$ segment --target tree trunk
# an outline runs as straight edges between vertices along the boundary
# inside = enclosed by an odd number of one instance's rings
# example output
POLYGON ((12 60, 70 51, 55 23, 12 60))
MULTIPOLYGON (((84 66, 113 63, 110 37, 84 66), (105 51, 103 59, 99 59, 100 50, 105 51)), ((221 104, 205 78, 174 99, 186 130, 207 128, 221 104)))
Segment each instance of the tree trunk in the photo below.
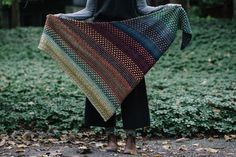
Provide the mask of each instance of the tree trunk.
POLYGON ((222 14, 224 18, 232 18, 234 15, 234 1, 232 0, 224 0, 224 4, 222 10, 222 14))
POLYGON ((19 0, 14 0, 11 7, 11 27, 14 28, 20 26, 20 9, 19 0))
POLYGON ((233 3, 234 6, 233 11, 234 15, 233 16, 236 20, 236 0, 234 0, 233 3))
POLYGON ((0 28, 4 27, 3 26, 3 15, 2 2, 0 0, 0 28))

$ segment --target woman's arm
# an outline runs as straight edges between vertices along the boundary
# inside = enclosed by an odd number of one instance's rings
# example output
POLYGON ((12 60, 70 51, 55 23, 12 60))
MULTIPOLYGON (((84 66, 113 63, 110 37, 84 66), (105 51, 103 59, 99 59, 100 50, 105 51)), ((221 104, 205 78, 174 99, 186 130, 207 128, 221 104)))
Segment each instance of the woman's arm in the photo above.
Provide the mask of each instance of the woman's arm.
POLYGON ((92 17, 96 9, 96 0, 87 0, 86 5, 87 6, 83 9, 79 11, 74 13, 60 14, 55 14, 60 17, 65 18, 80 20, 88 19, 88 18, 92 17))
MULTIPOLYGON (((166 5, 161 5, 156 7, 148 6, 146 0, 137 0, 137 9, 140 14, 143 15, 151 13, 151 12, 160 10, 166 5)), ((168 5, 172 5, 181 6, 180 4, 166 4, 168 5)))

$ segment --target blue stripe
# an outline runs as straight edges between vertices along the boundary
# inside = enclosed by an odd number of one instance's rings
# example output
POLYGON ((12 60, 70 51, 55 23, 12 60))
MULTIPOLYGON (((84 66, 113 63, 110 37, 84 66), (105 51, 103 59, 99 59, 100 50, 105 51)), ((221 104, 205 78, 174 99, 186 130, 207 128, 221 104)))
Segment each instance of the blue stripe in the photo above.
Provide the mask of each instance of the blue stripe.
POLYGON ((129 26, 121 22, 117 21, 115 22, 113 22, 112 25, 118 29, 121 30, 127 34, 131 37, 133 38, 143 46, 150 54, 153 58, 155 58, 156 61, 160 58, 162 54, 161 52, 155 43, 149 39, 144 35, 136 30, 133 29, 129 26))

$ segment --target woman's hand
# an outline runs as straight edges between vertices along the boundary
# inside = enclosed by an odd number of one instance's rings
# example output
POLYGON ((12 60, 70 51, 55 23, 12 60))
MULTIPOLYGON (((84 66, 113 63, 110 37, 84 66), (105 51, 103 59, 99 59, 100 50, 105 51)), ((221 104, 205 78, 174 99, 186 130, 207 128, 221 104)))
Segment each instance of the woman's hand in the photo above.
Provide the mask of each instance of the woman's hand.
POLYGON ((65 13, 54 14, 54 16, 57 16, 62 18, 71 19, 82 20, 92 17, 96 9, 97 4, 96 1, 96 0, 87 0, 86 7, 83 9, 79 11, 74 13, 70 13, 64 14, 65 13))
POLYGON ((162 9, 166 6, 181 6, 181 4, 176 4, 170 3, 165 5, 161 5, 156 7, 148 6, 146 0, 137 0, 137 9, 139 13, 143 15, 148 14, 154 11, 157 11, 162 9))
POLYGON ((86 19, 92 16, 93 14, 94 13, 90 11, 85 8, 86 9, 83 9, 77 12, 64 14, 65 13, 54 14, 54 16, 55 16, 67 19, 72 19, 81 20, 86 19))
POLYGON ((169 3, 165 5, 170 6, 176 6, 181 7, 182 5, 181 4, 169 3))

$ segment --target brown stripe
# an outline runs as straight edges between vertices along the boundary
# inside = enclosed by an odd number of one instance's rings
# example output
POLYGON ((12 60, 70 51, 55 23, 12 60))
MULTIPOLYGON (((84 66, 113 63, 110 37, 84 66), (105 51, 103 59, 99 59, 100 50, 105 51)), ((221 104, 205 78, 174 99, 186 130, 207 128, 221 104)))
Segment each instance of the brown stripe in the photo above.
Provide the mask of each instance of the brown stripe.
MULTIPOLYGON (((106 66, 93 64, 93 63, 97 62, 99 59, 99 63, 98 61, 99 64, 103 63, 101 59, 100 61, 101 58, 97 58, 95 60, 94 55, 98 56, 96 54, 95 52, 93 55, 88 55, 88 53, 84 53, 82 49, 83 55, 78 57, 80 57, 80 58, 85 60, 85 61, 89 60, 92 62, 87 62, 87 64, 91 67, 93 67, 100 77, 105 78, 103 79, 106 83, 112 90, 113 92, 117 93, 120 100, 123 100, 125 96, 124 93, 128 92, 123 90, 126 90, 120 86, 120 80, 115 80, 115 84, 114 81, 114 77, 111 77, 110 73, 112 73, 109 68, 106 68, 106 66), (101 73, 102 71, 107 73, 101 73), (119 84, 119 86, 116 85, 119 84), (100 66, 100 70, 99 68, 100 66)), ((77 45, 86 46, 80 41, 76 39, 79 39, 76 35, 67 28, 66 27, 62 28, 64 32, 60 31, 60 27, 54 27, 52 26, 54 31, 58 33, 57 34, 60 32, 61 38, 62 39, 67 43, 67 45, 71 42, 70 46, 74 51, 78 50, 78 46, 75 45, 77 45), (68 40, 69 39, 71 40, 68 40)), ((55 22, 56 26, 58 22, 56 20, 55 22)), ((128 90, 129 92, 130 90, 130 86, 128 90)), ((89 51, 88 49, 85 50, 89 51)), ((78 56, 77 52, 76 55, 78 56)), ((126 88, 127 90, 127 85, 126 88)), ((62 26, 61 24, 60 26, 62 26)))

